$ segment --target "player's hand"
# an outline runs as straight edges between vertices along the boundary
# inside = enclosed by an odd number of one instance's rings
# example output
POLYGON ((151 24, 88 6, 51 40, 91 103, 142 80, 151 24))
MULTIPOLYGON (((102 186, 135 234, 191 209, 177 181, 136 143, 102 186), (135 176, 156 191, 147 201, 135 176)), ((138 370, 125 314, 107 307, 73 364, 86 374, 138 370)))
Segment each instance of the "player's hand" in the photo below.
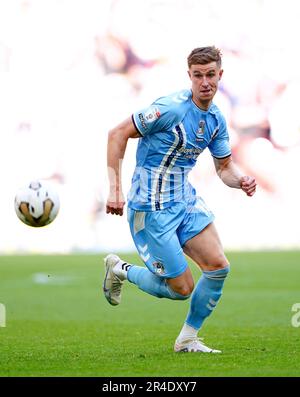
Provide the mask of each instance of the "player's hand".
POLYGON ((248 176, 243 176, 240 181, 240 185, 242 190, 248 195, 246 196, 253 196, 256 190, 256 181, 254 177, 248 176))
POLYGON ((110 193, 107 200, 106 207, 106 213, 109 214, 109 213, 122 216, 123 214, 123 210, 125 203, 125 201, 123 193, 110 192, 110 193))

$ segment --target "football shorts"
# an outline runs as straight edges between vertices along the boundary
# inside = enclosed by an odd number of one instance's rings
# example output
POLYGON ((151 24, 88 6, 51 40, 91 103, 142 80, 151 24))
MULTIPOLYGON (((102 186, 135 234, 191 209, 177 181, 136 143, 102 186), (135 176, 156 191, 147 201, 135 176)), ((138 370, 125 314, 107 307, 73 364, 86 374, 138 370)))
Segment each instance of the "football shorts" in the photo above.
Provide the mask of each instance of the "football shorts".
POLYGON ((198 234, 209 224, 214 221, 214 215, 207 207, 202 198, 198 197, 190 204, 180 202, 162 210, 156 211, 138 211, 128 208, 127 215, 133 240, 141 258, 151 272, 163 278, 175 278, 184 272, 188 265, 182 248, 187 241, 198 234))

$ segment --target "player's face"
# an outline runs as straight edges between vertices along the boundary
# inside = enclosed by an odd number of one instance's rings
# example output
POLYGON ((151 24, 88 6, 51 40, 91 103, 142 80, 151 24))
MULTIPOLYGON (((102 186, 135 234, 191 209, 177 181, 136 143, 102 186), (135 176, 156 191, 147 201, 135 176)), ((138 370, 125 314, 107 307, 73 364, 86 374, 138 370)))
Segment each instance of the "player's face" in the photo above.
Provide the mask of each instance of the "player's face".
POLYGON ((193 65, 192 64, 188 72, 189 76, 191 80, 192 84, 193 99, 197 106, 205 110, 209 107, 218 88, 218 83, 221 78, 223 71, 217 64, 216 62, 212 62, 204 65, 199 64, 193 65))

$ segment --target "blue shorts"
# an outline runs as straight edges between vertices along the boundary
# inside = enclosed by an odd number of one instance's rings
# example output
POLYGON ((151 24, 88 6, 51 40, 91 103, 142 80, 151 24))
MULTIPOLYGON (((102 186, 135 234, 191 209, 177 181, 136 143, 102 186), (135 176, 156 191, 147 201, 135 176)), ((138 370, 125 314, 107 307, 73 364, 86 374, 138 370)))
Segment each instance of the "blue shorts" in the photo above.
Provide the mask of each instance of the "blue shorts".
POLYGON ((214 221, 214 215, 206 206, 203 200, 198 196, 192 205, 181 202, 162 210, 158 211, 148 212, 138 211, 128 208, 128 220, 132 236, 137 249, 141 258, 151 272, 163 278, 175 278, 184 272, 188 265, 182 248, 187 241, 198 234, 209 224, 214 221))

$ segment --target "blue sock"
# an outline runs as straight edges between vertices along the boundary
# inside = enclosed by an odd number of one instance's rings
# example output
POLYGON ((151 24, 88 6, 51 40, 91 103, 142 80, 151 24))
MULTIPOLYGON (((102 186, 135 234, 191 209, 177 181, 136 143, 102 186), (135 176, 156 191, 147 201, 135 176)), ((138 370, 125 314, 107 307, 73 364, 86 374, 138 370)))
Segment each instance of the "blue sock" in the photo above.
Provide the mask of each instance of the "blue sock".
POLYGON ((191 300, 190 309, 187 318, 185 322, 190 326, 198 330, 202 325, 203 321, 210 315, 215 307, 221 296, 223 287, 224 281, 229 271, 229 266, 228 266, 219 270, 211 271, 203 271, 202 275, 197 284, 193 292, 191 300))
POLYGON ((164 297, 169 299, 178 300, 184 300, 190 297, 188 296, 184 296, 180 294, 173 291, 168 285, 165 279, 159 277, 149 271, 148 268, 132 265, 128 271, 127 276, 128 281, 137 285, 141 290, 159 298, 163 298, 164 297))

